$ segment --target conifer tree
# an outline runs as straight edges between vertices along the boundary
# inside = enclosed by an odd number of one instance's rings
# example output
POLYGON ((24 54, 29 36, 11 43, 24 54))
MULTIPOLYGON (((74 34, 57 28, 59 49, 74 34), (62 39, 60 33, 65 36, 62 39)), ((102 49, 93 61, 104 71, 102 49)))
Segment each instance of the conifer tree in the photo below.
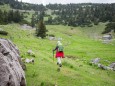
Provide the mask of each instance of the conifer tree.
POLYGON ((34 15, 32 15, 31 22, 31 26, 34 27, 35 26, 35 22, 34 15))
POLYGON ((48 19, 48 24, 52 24, 52 16, 49 16, 48 19))
POLYGON ((40 14, 40 16, 38 24, 36 31, 38 37, 45 38, 46 36, 46 31, 47 33, 46 27, 43 21, 43 19, 44 13, 43 15, 44 12, 40 14))
POLYGON ((11 23, 12 22, 14 18, 13 19, 14 14, 13 10, 10 10, 8 13, 8 22, 11 23))
POLYGON ((38 27, 36 31, 37 31, 37 36, 43 38, 47 37, 46 36, 46 28, 44 22, 43 24, 43 20, 40 20, 38 24, 38 27))
POLYGON ((19 11, 17 10, 14 12, 13 21, 17 23, 21 21, 21 15, 19 11))
POLYGON ((1 9, 0 10, 0 24, 4 23, 3 22, 3 13, 1 9))
POLYGON ((4 13, 3 12, 4 15, 3 17, 4 23, 5 24, 9 23, 8 22, 8 14, 5 10, 4 13))

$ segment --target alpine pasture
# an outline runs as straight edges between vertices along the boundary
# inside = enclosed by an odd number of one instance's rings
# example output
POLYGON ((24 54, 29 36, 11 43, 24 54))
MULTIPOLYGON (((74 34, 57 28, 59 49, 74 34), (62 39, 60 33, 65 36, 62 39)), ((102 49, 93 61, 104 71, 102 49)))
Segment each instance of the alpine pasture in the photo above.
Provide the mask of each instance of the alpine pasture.
POLYGON ((94 58, 100 58, 100 63, 104 65, 109 66, 114 60, 115 62, 115 43, 114 41, 108 44, 103 44, 101 40, 97 37, 94 36, 93 33, 97 34, 101 36, 101 30, 102 32, 105 26, 105 23, 100 23, 99 25, 91 27, 74 27, 59 25, 46 25, 47 30, 48 30, 47 34, 52 34, 57 38, 62 38, 62 42, 64 46, 64 49, 65 57, 62 61, 62 67, 59 73, 57 70, 58 67, 56 63, 56 59, 54 58, 52 50, 56 47, 57 40, 49 40, 48 36, 44 39, 41 39, 35 36, 35 29, 26 29, 22 28, 19 24, 0 25, 0 29, 1 28, 9 33, 8 34, 7 36, 0 35, 0 38, 4 38, 9 39, 19 48, 20 54, 22 58, 32 58, 36 59, 34 64, 29 63, 27 64, 26 62, 27 69, 25 72, 27 84, 27 86, 115 86, 115 71, 109 70, 103 70, 94 65, 89 65, 89 62, 94 58), (27 50, 31 50, 35 53, 35 57, 32 57, 27 54, 27 50))

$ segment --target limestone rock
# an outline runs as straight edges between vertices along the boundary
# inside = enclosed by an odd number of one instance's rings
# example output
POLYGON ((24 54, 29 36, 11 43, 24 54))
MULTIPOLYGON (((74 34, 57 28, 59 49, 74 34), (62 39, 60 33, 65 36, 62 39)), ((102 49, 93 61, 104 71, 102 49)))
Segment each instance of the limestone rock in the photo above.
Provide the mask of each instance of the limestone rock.
POLYGON ((24 72, 21 66, 22 65, 21 60, 20 54, 18 49, 10 40, 0 39, 0 86, 26 86, 26 81, 24 72))
POLYGON ((31 50, 29 50, 28 49, 27 54, 33 57, 35 57, 35 53, 31 50))
POLYGON ((91 62, 94 64, 95 64, 99 63, 100 59, 101 58, 95 58, 94 60, 93 58, 91 62))
POLYGON ((113 64, 110 64, 109 68, 110 67, 111 69, 112 67, 115 72, 115 62, 111 63, 113 64))

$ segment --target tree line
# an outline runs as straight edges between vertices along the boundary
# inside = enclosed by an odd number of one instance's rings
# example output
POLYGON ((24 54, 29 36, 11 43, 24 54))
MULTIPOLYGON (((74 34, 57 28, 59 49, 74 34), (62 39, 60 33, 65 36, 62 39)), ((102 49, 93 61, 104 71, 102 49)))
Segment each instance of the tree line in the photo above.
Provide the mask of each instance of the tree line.
POLYGON ((50 4, 46 5, 46 8, 53 10, 52 15, 58 15, 54 18, 51 17, 53 16, 49 16, 48 19, 48 21, 46 21, 46 24, 61 24, 71 26, 75 26, 73 27, 79 26, 83 27, 85 26, 92 27, 94 25, 98 25, 100 21, 101 22, 110 22, 110 23, 106 25, 105 31, 101 33, 106 33, 112 30, 114 30, 115 33, 114 23, 115 25, 114 21, 115 23, 115 3, 111 4, 103 4, 87 3, 83 3, 81 4, 50 4))
POLYGON ((24 17, 22 13, 21 13, 17 10, 15 11, 11 10, 7 12, 8 11, 4 11, 0 10, 0 24, 5 24, 12 23, 13 22, 18 23, 22 22, 24 17))
POLYGON ((111 22, 115 22, 115 4, 94 4, 89 3, 85 4, 68 4, 64 5, 58 4, 50 4, 45 6, 48 8, 54 10, 52 13, 53 15, 57 15, 58 16, 53 19, 50 16, 48 21, 48 23, 57 24, 63 24, 71 26, 84 26, 86 25, 91 26, 92 23, 96 25, 100 22, 107 22, 107 21, 111 22), (53 22, 50 21, 52 20, 53 22))
POLYGON ((15 9, 26 10, 30 10, 39 11, 43 11, 44 10, 45 11, 46 10, 44 5, 43 7, 43 4, 38 4, 40 5, 36 4, 26 3, 21 1, 20 3, 18 0, 0 0, 0 5, 9 4, 11 8, 15 9))
MULTIPOLYGON (((108 28, 110 29, 108 31, 105 29, 107 31, 102 32, 104 33, 109 31, 110 30, 113 29, 115 20, 115 3, 109 4, 104 4, 89 3, 73 4, 48 4, 45 6, 42 4, 32 4, 28 3, 20 2, 17 0, 0 0, 0 5, 7 4, 8 4, 14 9, 29 10, 33 10, 37 12, 37 11, 44 12, 48 9, 49 9, 53 11, 51 14, 52 15, 47 15, 46 12, 44 16, 48 16, 48 20, 44 22, 46 23, 44 24, 61 24, 71 26, 75 26, 73 27, 79 26, 83 27, 86 26, 90 27, 94 25, 98 25, 100 21, 101 22, 110 22, 110 23, 107 28, 108 28), (54 16, 56 17, 53 17, 54 16), (110 26, 112 27, 109 27, 110 26)), ((40 16, 35 17, 33 14, 31 24, 33 28, 35 26, 34 22, 38 21, 39 17, 40 16), (37 17, 37 21, 36 19, 37 17)), ((8 19, 4 20, 7 21, 7 20, 8 19)), ((15 21, 17 22, 16 19, 15 21)), ((3 12, 2 14, 4 14, 3 12)), ((115 33, 115 30, 114 31, 115 33)))

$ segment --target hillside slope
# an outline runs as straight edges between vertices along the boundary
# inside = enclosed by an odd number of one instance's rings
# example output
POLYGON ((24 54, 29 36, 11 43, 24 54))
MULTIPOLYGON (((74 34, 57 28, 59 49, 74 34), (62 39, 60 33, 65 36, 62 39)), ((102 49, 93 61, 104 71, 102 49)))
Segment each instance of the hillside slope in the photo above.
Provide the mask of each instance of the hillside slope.
POLYGON ((95 66, 91 66, 87 63, 93 58, 94 58, 98 57, 101 58, 101 63, 107 65, 108 65, 114 61, 115 61, 115 57, 114 59, 115 53, 114 54, 115 49, 115 45, 107 44, 102 44, 102 42, 100 41, 90 39, 84 34, 84 30, 83 32, 80 27, 78 27, 71 29, 71 27, 58 25, 49 25, 45 27, 48 29, 48 34, 53 34, 57 38, 61 37, 62 38, 62 42, 64 46, 65 54, 66 58, 62 60, 63 67, 62 67, 60 72, 57 71, 58 66, 56 64, 56 60, 55 58, 53 62, 53 57, 52 50, 55 46, 57 42, 57 40, 49 40, 48 38, 44 39, 42 39, 35 37, 34 32, 36 30, 32 29, 23 29, 20 25, 14 24, 11 24, 7 25, 0 25, 0 29, 1 28, 4 30, 9 32, 8 36, 4 36, 0 35, 1 38, 6 38, 12 40, 18 47, 20 51, 22 59, 23 58, 32 58, 31 56, 27 55, 27 51, 31 49, 35 54, 34 60, 35 58, 35 64, 26 64, 27 66, 27 70, 25 71, 26 75, 27 82, 27 86, 53 86, 57 84, 57 86, 114 86, 115 84, 115 72, 110 70, 104 70, 100 69, 95 66), (105 61, 107 60, 108 62, 105 61))

